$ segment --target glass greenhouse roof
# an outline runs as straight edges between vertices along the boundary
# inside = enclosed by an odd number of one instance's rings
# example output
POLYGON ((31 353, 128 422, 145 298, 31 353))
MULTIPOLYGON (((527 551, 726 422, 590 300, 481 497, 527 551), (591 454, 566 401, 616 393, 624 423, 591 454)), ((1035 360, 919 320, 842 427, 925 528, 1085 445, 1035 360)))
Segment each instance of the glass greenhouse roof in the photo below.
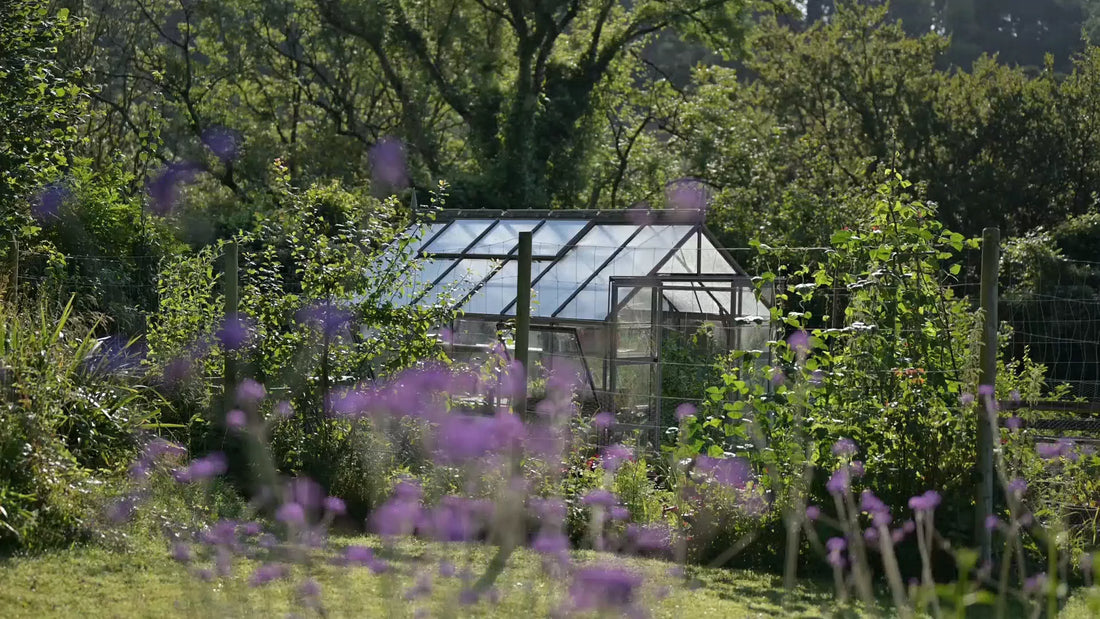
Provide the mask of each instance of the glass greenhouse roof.
POLYGON ((702 274, 706 279, 665 292, 665 301, 673 310, 689 313, 742 315, 768 311, 754 300, 746 304, 745 297, 752 297, 751 290, 730 293, 730 281, 747 282, 745 273, 727 253, 717 247, 712 236, 694 214, 655 211, 644 214, 644 222, 630 212, 564 211, 444 211, 436 221, 415 225, 407 231, 414 237, 410 249, 422 258, 419 268, 405 273, 405 291, 392 301, 397 305, 451 303, 466 314, 497 317, 515 316, 519 232, 532 231, 532 317, 545 320, 578 321, 603 321, 609 319, 613 278, 659 277, 689 279, 702 274))

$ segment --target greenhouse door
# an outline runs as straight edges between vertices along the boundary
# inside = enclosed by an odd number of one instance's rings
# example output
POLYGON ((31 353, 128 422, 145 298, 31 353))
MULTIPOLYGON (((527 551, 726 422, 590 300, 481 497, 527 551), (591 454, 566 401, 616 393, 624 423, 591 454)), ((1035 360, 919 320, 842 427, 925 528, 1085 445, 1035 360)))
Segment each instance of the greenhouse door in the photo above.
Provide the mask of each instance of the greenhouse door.
POLYGON ((650 442, 655 449, 660 447, 660 389, 661 381, 659 360, 660 340, 659 320, 660 282, 647 278, 624 278, 625 282, 612 280, 608 332, 606 385, 610 409, 615 413, 616 427, 627 432, 641 431, 642 440, 650 442))

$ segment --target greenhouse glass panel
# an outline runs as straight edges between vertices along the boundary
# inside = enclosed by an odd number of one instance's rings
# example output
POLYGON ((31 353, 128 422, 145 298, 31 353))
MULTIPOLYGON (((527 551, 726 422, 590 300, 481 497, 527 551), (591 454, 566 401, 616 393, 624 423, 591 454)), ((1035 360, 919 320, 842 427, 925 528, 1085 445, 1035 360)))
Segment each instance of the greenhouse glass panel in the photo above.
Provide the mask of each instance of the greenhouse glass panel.
POLYGON ((633 238, 561 312, 555 316, 562 318, 579 318, 599 315, 601 319, 607 315, 611 277, 629 275, 650 273, 690 231, 690 226, 649 226, 633 238))
POLYGON ((555 254, 568 244, 588 223, 582 220, 547 220, 544 225, 532 234, 533 255, 546 255, 555 254))
POLYGON ((407 305, 423 295, 426 300, 432 292, 431 288, 433 282, 455 263, 454 259, 421 260, 419 270, 411 270, 405 273, 405 288, 394 300, 395 305, 402 306, 407 305))
POLYGON ((517 246, 520 232, 530 231, 536 227, 539 222, 538 220, 502 220, 494 227, 480 240, 474 246, 469 249, 467 253, 486 254, 494 254, 504 256, 512 252, 517 246))
MULTIPOLYGON (((516 261, 511 260, 503 264, 498 272, 492 275, 480 289, 473 294, 463 307, 464 312, 476 314, 501 314, 506 306, 513 303, 516 297, 518 277, 518 265, 516 261)), ((547 267, 549 263, 535 260, 532 264, 532 279, 538 276, 541 271, 547 267)), ((514 315, 515 311, 514 305, 509 311, 509 315, 514 315)))
POLYGON ((495 261, 486 259, 463 259, 436 284, 434 288, 421 299, 420 303, 434 304, 446 301, 457 301, 465 297, 480 282, 491 272, 495 261))
POLYGON ((474 219, 466 219, 455 221, 435 239, 428 244, 424 251, 431 254, 462 253, 475 239, 496 222, 492 220, 474 219))
MULTIPOLYGON (((562 259, 554 264, 544 277, 540 279, 534 290, 538 303, 532 315, 549 317, 577 288, 586 282, 596 268, 614 253, 616 249, 625 243, 639 227, 630 225, 597 225, 590 230, 562 259)), ((607 315, 607 304, 606 299, 603 306, 595 308, 588 314, 572 314, 571 319, 604 320, 607 315)))

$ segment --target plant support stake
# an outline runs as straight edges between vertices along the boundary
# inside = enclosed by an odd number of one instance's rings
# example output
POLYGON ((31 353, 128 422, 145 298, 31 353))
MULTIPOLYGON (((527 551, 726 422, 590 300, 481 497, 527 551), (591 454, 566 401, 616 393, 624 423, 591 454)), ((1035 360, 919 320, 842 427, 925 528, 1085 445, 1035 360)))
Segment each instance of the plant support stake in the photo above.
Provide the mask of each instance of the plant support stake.
POLYGON ((994 407, 998 340, 997 328, 998 322, 997 312, 999 261, 999 228, 989 227, 983 230, 980 294, 980 305, 983 313, 982 344, 980 355, 980 371, 978 395, 976 400, 978 419, 977 430, 979 483, 977 497, 976 532, 980 547, 982 561, 989 561, 991 557, 991 532, 985 525, 986 518, 993 513, 993 490, 994 468, 993 463, 994 431, 997 427, 994 407), (984 385, 988 394, 982 394, 984 385))
POLYGON ((519 232, 519 252, 517 282, 516 330, 515 339, 515 359, 518 363, 524 375, 520 385, 517 401, 513 406, 513 412, 526 416, 527 398, 527 382, 529 359, 529 340, 530 334, 532 243, 532 235, 531 231, 519 232))

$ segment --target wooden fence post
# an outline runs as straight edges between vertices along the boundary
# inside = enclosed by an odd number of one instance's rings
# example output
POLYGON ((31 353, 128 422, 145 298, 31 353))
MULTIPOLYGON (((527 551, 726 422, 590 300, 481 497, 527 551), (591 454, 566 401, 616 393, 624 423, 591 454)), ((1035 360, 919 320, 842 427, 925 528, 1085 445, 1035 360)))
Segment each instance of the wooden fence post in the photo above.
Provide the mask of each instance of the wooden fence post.
POLYGON ((527 385, 529 358, 531 295, 532 241, 532 231, 519 232, 516 320, 515 349, 515 359, 518 363, 523 374, 519 393, 514 396, 518 401, 513 403, 513 412, 526 416, 527 400, 527 385))
POLYGON ((988 227, 983 230, 980 294, 980 305, 983 312, 982 345, 980 353, 980 372, 978 394, 976 399, 978 420, 977 447, 979 482, 977 496, 977 512, 976 533, 979 541, 982 561, 990 561, 992 536, 990 530, 985 526, 986 518, 992 514, 993 508, 994 465, 993 454, 995 437, 993 432, 997 427, 995 404, 996 400, 995 390, 998 346, 998 318, 999 228, 988 227))
POLYGON ((13 233, 11 239, 10 251, 11 285, 11 291, 9 296, 12 304, 18 310, 19 282, 19 271, 20 267, 19 252, 19 245, 17 236, 13 233))

